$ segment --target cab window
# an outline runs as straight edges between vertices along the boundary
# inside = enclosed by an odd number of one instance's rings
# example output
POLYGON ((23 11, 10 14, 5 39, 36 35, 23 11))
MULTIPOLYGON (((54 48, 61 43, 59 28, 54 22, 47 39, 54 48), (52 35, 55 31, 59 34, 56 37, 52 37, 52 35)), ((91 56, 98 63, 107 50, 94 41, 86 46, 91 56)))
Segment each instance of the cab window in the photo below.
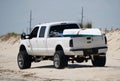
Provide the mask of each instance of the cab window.
POLYGON ((41 26, 40 33, 39 32, 39 37, 44 37, 46 28, 46 26, 41 26))
POLYGON ((51 26, 49 33, 49 37, 62 37, 63 35, 63 31, 66 29, 79 29, 78 25, 76 24, 60 24, 62 25, 57 25, 51 26))
POLYGON ((30 36, 30 40, 32 38, 36 38, 37 36, 38 31, 39 27, 35 27, 31 33, 30 36))

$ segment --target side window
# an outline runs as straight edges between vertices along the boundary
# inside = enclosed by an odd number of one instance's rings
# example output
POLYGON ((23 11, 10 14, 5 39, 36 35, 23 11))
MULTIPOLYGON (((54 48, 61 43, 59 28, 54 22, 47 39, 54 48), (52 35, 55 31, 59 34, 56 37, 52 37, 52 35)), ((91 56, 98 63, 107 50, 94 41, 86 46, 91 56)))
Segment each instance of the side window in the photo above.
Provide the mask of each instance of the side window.
POLYGON ((41 26, 40 33, 39 32, 39 37, 44 37, 46 28, 46 26, 41 26))
POLYGON ((30 38, 36 38, 37 36, 38 31, 39 27, 35 27, 31 33, 30 36, 30 38))

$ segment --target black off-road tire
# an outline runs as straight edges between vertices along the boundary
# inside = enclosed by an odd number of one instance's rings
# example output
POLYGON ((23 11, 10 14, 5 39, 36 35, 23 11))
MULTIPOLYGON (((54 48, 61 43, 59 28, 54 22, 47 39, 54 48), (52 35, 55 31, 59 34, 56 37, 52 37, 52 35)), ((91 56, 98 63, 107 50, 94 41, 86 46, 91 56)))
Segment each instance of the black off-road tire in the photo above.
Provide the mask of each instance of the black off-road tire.
POLYGON ((91 59, 92 61, 93 66, 102 67, 104 67, 106 63, 106 56, 93 56, 93 59, 91 59))
POLYGON ((20 69, 26 69, 31 67, 32 57, 29 55, 28 55, 26 51, 20 51, 18 54, 17 58, 17 62, 20 69))
POLYGON ((54 61, 54 67, 58 69, 62 69, 68 66, 68 61, 66 57, 63 52, 64 51, 56 51, 55 53, 53 63, 54 61))

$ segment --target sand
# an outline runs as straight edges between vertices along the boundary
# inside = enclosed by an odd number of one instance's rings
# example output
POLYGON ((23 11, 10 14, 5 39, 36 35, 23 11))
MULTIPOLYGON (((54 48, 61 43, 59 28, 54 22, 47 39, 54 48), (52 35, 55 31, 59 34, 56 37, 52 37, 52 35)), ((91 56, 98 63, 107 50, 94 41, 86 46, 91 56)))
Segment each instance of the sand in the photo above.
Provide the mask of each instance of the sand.
POLYGON ((48 60, 49 61, 42 61, 38 63, 32 63, 32 67, 29 69, 21 70, 18 68, 17 61, 17 56, 19 48, 19 41, 20 40, 16 41, 16 38, 13 37, 6 41, 2 41, 0 37, 0 81, 120 81, 120 30, 115 30, 117 31, 114 31, 107 33, 108 45, 107 58, 107 62, 105 67, 93 67, 91 61, 90 61, 86 63, 73 63, 75 64, 69 63, 69 64, 67 68, 63 69, 55 69, 53 65, 53 62, 48 60))

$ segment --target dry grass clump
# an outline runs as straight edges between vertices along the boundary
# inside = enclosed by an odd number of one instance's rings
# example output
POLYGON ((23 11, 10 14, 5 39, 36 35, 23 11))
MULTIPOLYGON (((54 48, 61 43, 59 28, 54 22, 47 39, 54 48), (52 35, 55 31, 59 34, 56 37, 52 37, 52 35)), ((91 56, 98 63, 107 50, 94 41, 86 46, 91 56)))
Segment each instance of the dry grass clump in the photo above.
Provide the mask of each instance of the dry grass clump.
POLYGON ((80 23, 80 27, 83 28, 92 28, 92 23, 90 22, 88 22, 85 24, 80 23))
POLYGON ((20 35, 13 32, 11 33, 9 33, 5 35, 1 36, 0 35, 0 40, 3 41, 7 41, 11 38, 13 37, 14 38, 19 38, 20 36, 20 35))
POLYGON ((92 23, 88 22, 85 24, 85 28, 92 28, 92 23))

